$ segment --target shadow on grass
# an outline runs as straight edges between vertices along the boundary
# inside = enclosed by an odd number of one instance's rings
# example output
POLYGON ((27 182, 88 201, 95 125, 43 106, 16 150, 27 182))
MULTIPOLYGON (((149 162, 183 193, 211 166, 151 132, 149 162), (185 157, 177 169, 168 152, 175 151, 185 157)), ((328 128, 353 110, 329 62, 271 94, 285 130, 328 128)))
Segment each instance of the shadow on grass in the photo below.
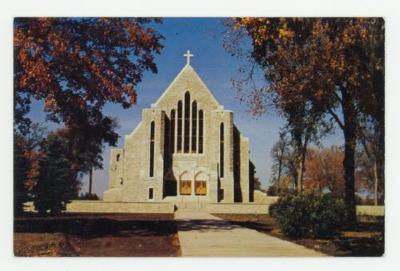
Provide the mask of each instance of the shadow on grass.
POLYGON ((122 219, 119 217, 94 215, 78 216, 65 215, 58 217, 44 217, 28 216, 14 219, 14 232, 35 233, 57 233, 57 232, 79 236, 85 238, 94 238, 108 235, 112 235, 116 237, 143 236, 167 236, 176 233, 176 226, 172 220, 139 220, 135 218, 128 219, 129 217, 122 219))

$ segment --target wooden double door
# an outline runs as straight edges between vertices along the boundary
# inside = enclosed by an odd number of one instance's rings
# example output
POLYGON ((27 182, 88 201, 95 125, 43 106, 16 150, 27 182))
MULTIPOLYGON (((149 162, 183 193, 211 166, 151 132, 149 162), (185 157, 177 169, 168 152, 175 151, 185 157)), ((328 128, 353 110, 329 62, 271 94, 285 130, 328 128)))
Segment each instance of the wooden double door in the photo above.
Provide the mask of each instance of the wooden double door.
MULTIPOLYGON (((197 180, 195 181, 194 182, 194 191, 195 195, 199 196, 203 196, 207 195, 207 182, 203 180, 197 180)), ((180 183, 180 194, 183 195, 191 195, 192 193, 192 185, 193 181, 189 180, 181 180, 180 183)))

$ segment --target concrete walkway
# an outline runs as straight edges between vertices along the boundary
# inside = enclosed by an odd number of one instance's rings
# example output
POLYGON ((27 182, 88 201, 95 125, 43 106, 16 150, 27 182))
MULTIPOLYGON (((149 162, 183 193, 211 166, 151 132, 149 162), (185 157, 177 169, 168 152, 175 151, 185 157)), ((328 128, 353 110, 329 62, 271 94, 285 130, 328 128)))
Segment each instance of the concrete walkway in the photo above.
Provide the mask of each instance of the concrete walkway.
POLYGON ((179 211, 175 213, 175 218, 178 228, 178 235, 180 243, 182 256, 326 256, 326 255, 308 248, 250 229, 232 224, 222 219, 201 211, 189 212, 179 211))

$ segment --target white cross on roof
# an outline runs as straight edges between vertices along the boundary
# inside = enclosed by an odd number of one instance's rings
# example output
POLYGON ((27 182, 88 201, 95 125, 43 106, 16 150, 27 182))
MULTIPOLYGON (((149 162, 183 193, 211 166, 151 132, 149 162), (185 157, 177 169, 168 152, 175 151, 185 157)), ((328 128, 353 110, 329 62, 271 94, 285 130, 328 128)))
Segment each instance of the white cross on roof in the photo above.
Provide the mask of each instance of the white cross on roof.
POLYGON ((186 54, 182 55, 186 57, 186 62, 187 60, 186 65, 190 65, 190 58, 194 56, 194 55, 190 53, 190 50, 187 50, 186 54))

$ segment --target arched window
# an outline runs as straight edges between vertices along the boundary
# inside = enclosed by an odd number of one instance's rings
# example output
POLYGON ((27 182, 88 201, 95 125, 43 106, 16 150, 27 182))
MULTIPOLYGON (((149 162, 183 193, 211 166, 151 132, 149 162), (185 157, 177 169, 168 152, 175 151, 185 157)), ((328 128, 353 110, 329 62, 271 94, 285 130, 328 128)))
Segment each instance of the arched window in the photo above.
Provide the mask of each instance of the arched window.
POLYGON ((199 153, 203 153, 203 131, 204 121, 203 110, 199 110, 199 139, 198 137, 199 144, 198 149, 199 153))
POLYGON ((196 152, 197 138, 197 102, 195 101, 193 101, 192 106, 192 145, 191 150, 194 154, 196 152))
POLYGON ((152 121, 150 126, 150 161, 149 172, 149 176, 152 177, 154 176, 154 143, 155 125, 154 121, 152 121))
POLYGON ((224 123, 221 123, 220 126, 220 177, 223 178, 224 176, 224 123))
POLYGON ((170 127, 171 137, 170 135, 171 143, 170 142, 171 149, 171 153, 174 153, 175 151, 175 109, 172 109, 171 112, 171 120, 170 127))
POLYGON ((185 95, 184 99, 185 103, 184 120, 184 153, 188 153, 190 144, 189 142, 190 138, 190 96, 189 92, 186 92, 185 95))
POLYGON ((117 154, 116 159, 117 163, 118 162, 120 158, 120 154, 117 154))
POLYGON ((177 122, 177 151, 178 153, 182 151, 182 101, 178 101, 178 105, 177 122))

